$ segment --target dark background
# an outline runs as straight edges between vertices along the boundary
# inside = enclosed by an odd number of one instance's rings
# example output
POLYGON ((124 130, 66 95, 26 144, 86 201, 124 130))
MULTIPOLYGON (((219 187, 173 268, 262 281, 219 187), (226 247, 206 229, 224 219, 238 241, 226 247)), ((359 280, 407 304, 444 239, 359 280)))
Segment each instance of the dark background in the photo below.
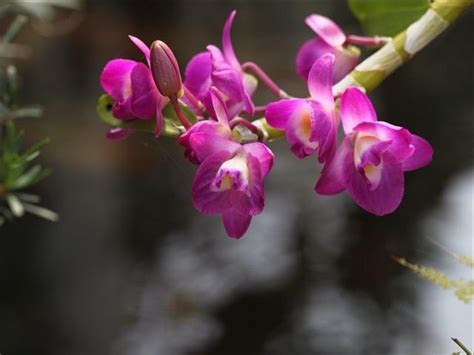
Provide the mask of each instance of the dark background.
MULTIPOLYGON (((240 242, 227 238, 218 217, 202 216, 191 207, 190 189, 195 168, 182 157, 182 150, 174 140, 137 134, 126 141, 107 141, 104 137, 107 128, 100 122, 94 108, 101 91, 97 79, 106 61, 118 57, 140 60, 141 55, 126 37, 132 33, 148 43, 159 38, 172 46, 183 69, 188 60, 210 43, 219 45, 223 23, 231 9, 239 10, 233 28, 233 43, 239 59, 258 62, 285 90, 295 96, 306 94, 306 86, 294 72, 293 60, 298 47, 313 35, 302 20, 312 12, 330 16, 349 33, 362 34, 344 1, 151 1, 85 1, 82 23, 70 34, 48 38, 27 27, 17 41, 33 47, 31 59, 16 61, 22 80, 21 103, 44 105, 45 117, 21 122, 30 143, 49 135, 53 141, 44 151, 41 160, 55 172, 36 188, 47 206, 61 214, 59 223, 51 223, 29 216, 0 229, 0 351, 1 355, 118 355, 351 354, 447 354, 458 350, 450 337, 459 337, 472 349, 472 305, 463 304, 449 291, 440 290, 391 260, 394 255, 444 270, 449 276, 472 277, 472 271, 459 265, 430 240, 439 242, 455 253, 472 255, 473 14, 472 10, 372 93, 379 119, 404 126, 431 141, 435 151, 434 162, 426 168, 406 174, 406 195, 396 213, 379 219, 360 210, 345 194, 330 198, 315 195, 313 188, 321 168, 313 159, 295 160, 284 140, 270 144, 276 155, 276 165, 266 181, 266 207, 240 242)), ((261 88, 255 98, 259 104, 274 98, 261 88)))

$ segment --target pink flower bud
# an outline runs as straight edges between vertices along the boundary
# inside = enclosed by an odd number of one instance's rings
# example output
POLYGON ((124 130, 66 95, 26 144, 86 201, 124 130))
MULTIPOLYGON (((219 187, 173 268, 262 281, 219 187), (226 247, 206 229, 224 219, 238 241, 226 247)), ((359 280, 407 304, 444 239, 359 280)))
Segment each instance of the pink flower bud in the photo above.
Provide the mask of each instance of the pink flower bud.
POLYGON ((156 85, 160 93, 164 96, 171 97, 175 96, 180 98, 183 94, 183 90, 181 77, 178 63, 172 51, 164 42, 157 40, 152 43, 151 48, 151 61, 150 65, 153 78, 156 85))

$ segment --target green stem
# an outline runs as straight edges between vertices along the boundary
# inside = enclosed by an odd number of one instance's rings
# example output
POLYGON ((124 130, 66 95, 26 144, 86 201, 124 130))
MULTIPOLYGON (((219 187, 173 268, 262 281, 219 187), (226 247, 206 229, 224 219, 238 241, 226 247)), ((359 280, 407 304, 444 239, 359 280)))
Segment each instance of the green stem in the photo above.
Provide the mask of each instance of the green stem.
POLYGON ((470 355, 472 354, 471 352, 459 339, 455 338, 451 338, 465 353, 466 355, 470 355))

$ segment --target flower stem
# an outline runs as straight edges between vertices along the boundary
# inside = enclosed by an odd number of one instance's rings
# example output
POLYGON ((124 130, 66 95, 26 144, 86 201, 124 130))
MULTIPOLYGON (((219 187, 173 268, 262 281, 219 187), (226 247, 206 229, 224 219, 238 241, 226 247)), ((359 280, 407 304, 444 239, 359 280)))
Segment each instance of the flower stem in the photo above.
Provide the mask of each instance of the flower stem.
POLYGON ((176 113, 179 120, 186 130, 188 130, 192 125, 185 116, 181 109, 176 96, 172 96, 168 98, 170 98, 170 101, 176 113))
POLYGON ((456 338, 451 338, 453 341, 454 342, 464 351, 466 355, 472 355, 471 351, 458 339, 456 338))
POLYGON ((205 112, 205 108, 201 101, 199 101, 189 89, 183 84, 184 92, 184 96, 188 99, 190 104, 197 110, 201 113, 204 114, 205 112))
POLYGON ((256 106, 254 109, 254 113, 255 115, 259 114, 263 114, 266 110, 267 106, 265 105, 261 106, 256 106))
POLYGON ((373 37, 360 36, 356 35, 348 35, 346 39, 346 44, 358 45, 365 46, 369 46, 380 47, 384 45, 389 41, 392 39, 389 37, 381 37, 377 36, 373 37))
POLYGON ((245 71, 249 71, 253 73, 257 78, 261 80, 268 89, 278 97, 283 99, 285 98, 289 98, 289 95, 278 86, 258 65, 252 62, 247 62, 242 65, 242 69, 245 71))
POLYGON ((229 122, 229 124, 231 128, 232 129, 238 125, 244 126, 259 137, 259 140, 263 140, 264 136, 263 132, 249 121, 245 120, 245 119, 240 117, 236 117, 229 122))

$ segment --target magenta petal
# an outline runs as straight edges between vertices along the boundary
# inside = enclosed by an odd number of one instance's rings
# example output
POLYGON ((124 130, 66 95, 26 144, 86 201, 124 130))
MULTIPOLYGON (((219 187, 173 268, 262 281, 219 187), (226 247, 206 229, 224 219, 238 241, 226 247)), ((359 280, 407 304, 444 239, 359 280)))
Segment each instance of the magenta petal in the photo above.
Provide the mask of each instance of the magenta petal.
POLYGON ((297 53, 295 62, 296 66, 296 72, 305 80, 307 80, 311 68, 316 60, 324 54, 327 53, 333 53, 337 50, 329 45, 320 38, 315 38, 305 42, 300 48, 297 53))
POLYGON ((145 65, 139 62, 132 71, 131 76, 131 85, 132 93, 131 110, 136 118, 147 119, 152 117, 156 112, 159 95, 153 81, 149 68, 145 65))
POLYGON ((315 189, 317 193, 324 195, 333 195, 342 192, 345 188, 344 168, 346 159, 352 160, 353 149, 351 141, 351 137, 346 137, 338 148, 333 158, 325 164, 320 177, 316 184, 315 189))
POLYGON ((116 101, 112 109, 112 115, 116 118, 121 120, 125 120, 134 119, 136 118, 134 114, 132 113, 131 108, 131 97, 129 97, 122 101, 116 101))
POLYGON ((228 139, 218 135, 203 132, 199 132, 191 135, 189 139, 189 144, 191 148, 194 152, 198 160, 202 161, 211 155, 215 154, 217 152, 224 151, 230 154, 232 154, 239 149, 241 145, 228 139))
POLYGON ((197 171, 193 182, 192 191, 192 196, 194 207, 203 214, 219 214, 232 207, 229 191, 211 191, 211 185, 215 178, 219 169, 224 162, 232 157, 231 153, 224 151, 220 151, 210 156, 202 162, 197 171))
POLYGON ((141 50, 144 55, 146 60, 147 60, 148 65, 150 65, 150 48, 142 41, 138 38, 131 35, 128 35, 129 39, 141 50))
POLYGON ((326 42, 330 45, 335 47, 343 45, 346 40, 346 36, 339 26, 330 19, 320 15, 314 14, 309 16, 305 20, 306 24, 319 36, 326 42))
POLYGON ((333 83, 337 82, 344 78, 349 72, 351 72, 358 63, 359 59, 359 55, 340 47, 333 47, 329 45, 317 36, 316 38, 306 41, 300 48, 297 54, 295 63, 296 65, 296 71, 304 80, 308 80, 309 71, 316 60, 324 54, 330 53, 335 55, 335 63, 333 83))
POLYGON ((318 160, 321 164, 331 159, 332 159, 337 147, 337 134, 338 122, 334 111, 328 112, 316 101, 310 100, 309 102, 311 106, 312 112, 311 114, 314 121, 314 128, 311 133, 310 141, 318 143, 318 147, 319 153, 318 160))
POLYGON ((366 136, 371 136, 376 138, 381 141, 390 141, 391 143, 388 149, 395 159, 401 162, 413 153, 415 147, 411 145, 412 137, 411 133, 407 129, 381 121, 375 122, 362 122, 353 129, 354 132, 359 132, 366 136))
POLYGON ((129 128, 111 128, 106 134, 106 138, 112 140, 122 140, 128 138, 134 131, 133 129, 129 128))
POLYGON ((299 158, 303 158, 315 152, 318 147, 318 143, 311 139, 316 128, 316 123, 309 100, 299 99, 291 99, 289 100, 282 100, 268 105, 265 113, 266 119, 269 125, 276 128, 285 130, 287 140, 291 146, 292 152, 299 158))
POLYGON ((208 133, 214 135, 221 135, 226 138, 230 138, 231 134, 231 130, 223 130, 222 125, 215 121, 209 120, 205 120, 195 124, 187 131, 182 134, 178 139, 179 144, 185 147, 185 156, 192 162, 198 164, 201 162, 196 156, 190 145, 189 141, 191 136, 199 132, 208 133))
POLYGON ((116 59, 108 62, 101 73, 100 79, 100 83, 104 91, 108 93, 114 100, 121 101, 125 100, 131 94, 131 85, 130 76, 133 69, 138 63, 134 61, 125 59, 116 59))
POLYGON ((263 178, 261 170, 260 164, 257 158, 256 158, 251 155, 247 155, 247 163, 249 170, 249 199, 251 206, 249 213, 252 215, 257 215, 263 210, 264 206, 264 199, 263 178))
POLYGON ((208 52, 203 52, 194 56, 189 62, 185 70, 185 77, 184 84, 197 98, 202 99, 203 95, 207 93, 212 83, 211 78, 212 65, 211 54, 208 52))
POLYGON ((307 109, 307 101, 303 99, 286 99, 275 102, 269 104, 266 108, 265 117, 269 125, 277 129, 284 130, 286 129, 288 122, 292 115, 297 114, 302 110, 307 109))
POLYGON ((232 100, 238 102, 244 100, 243 93, 243 85, 241 76, 233 69, 229 67, 228 69, 216 70, 213 71, 211 76, 213 84, 221 91, 232 100))
POLYGON ((344 131, 347 134, 351 133, 354 128, 359 124, 363 122, 377 122, 377 117, 374 108, 370 100, 365 93, 364 93, 359 89, 354 87, 350 87, 342 94, 340 109, 340 114, 344 131))
POLYGON ((225 211, 222 216, 223 223, 227 233, 229 237, 238 239, 242 237, 248 229, 252 218, 248 213, 243 213, 236 209, 232 208, 225 211))
POLYGON ((346 188, 348 192, 357 204, 369 212, 373 214, 381 216, 395 211, 400 204, 404 193, 404 178, 401 163, 396 160, 391 153, 385 152, 383 158, 383 164, 380 181, 375 189, 371 189, 370 185, 362 174, 356 170, 353 159, 347 158, 345 162, 344 172, 346 179, 346 188))
POLYGON ((228 18, 225 23, 223 33, 222 39, 223 45, 223 52, 226 59, 233 68, 240 70, 241 66, 234 52, 231 40, 231 36, 230 34, 233 21, 236 14, 235 10, 230 13, 228 18))
POLYGON ((334 99, 332 91, 335 57, 333 54, 327 53, 316 60, 309 73, 308 80, 308 88, 311 96, 320 103, 328 112, 334 110, 334 99))
POLYGON ((420 168, 429 164, 432 160, 433 150, 429 142, 422 138, 416 135, 412 135, 412 139, 411 144, 415 147, 413 154, 404 160, 402 162, 402 167, 404 171, 408 171, 420 168))
POLYGON ((211 87, 211 91, 210 92, 213 109, 218 122, 224 127, 229 127, 229 118, 226 106, 222 97, 218 90, 217 91, 215 87, 211 87))
POLYGON ((254 143, 250 143, 243 146, 245 151, 250 154, 258 160, 260 165, 262 178, 268 175, 273 165, 274 159, 274 155, 272 151, 263 143, 256 142, 254 143))

